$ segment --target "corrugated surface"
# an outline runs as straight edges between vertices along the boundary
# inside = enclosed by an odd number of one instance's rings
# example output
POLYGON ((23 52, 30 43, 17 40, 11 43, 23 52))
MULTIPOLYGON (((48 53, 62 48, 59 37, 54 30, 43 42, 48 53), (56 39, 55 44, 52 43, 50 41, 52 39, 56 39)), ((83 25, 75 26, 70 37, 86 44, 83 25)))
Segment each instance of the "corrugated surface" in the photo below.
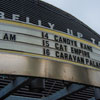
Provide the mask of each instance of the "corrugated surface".
MULTIPOLYGON (((30 91, 29 86, 30 84, 29 83, 25 85, 25 86, 18 89, 13 93, 11 95, 26 97, 37 98, 41 98, 46 97, 53 94, 54 93, 55 93, 60 90, 64 88, 65 86, 64 84, 65 82, 58 80, 49 79, 45 79, 45 88, 44 90, 40 92, 30 91)), ((87 87, 76 92, 64 97, 65 98, 59 99, 62 100, 87 100, 92 97, 94 96, 94 88, 90 86, 87 86, 87 87)), ((16 78, 13 76, 4 76, 4 75, 2 76, 1 74, 0 79, 0 89, 2 89, 12 81, 14 81, 12 80, 16 78)), ((67 82, 66 82, 67 84, 69 83, 67 82)))
POLYGON ((55 24, 55 25, 54 29, 59 30, 65 32, 67 28, 72 29, 74 33, 74 35, 77 35, 77 32, 82 32, 80 33, 84 34, 84 35, 83 39, 84 38, 91 41, 90 37, 91 38, 97 39, 96 40, 96 42, 100 40, 100 36, 95 32, 87 26, 77 19, 71 15, 59 9, 48 4, 38 0, 0 0, 0 11, 6 12, 5 13, 6 18, 8 18, 12 19, 12 14, 18 14, 20 15, 20 19, 21 21, 25 21, 26 19, 26 17, 30 17, 30 22, 34 24, 38 24, 38 21, 36 20, 42 20, 42 25, 48 27, 49 27, 48 22, 55 24))

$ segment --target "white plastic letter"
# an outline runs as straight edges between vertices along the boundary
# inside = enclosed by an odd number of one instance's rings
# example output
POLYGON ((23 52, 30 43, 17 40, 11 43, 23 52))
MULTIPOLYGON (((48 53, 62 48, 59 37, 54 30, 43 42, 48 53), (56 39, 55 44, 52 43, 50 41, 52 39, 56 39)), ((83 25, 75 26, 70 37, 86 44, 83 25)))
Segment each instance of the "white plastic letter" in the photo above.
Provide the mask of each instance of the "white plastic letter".
POLYGON ((1 19, 5 19, 5 16, 3 15, 5 15, 3 11, 2 13, 0 10, 0 17, 1 19))
POLYGON ((98 46, 100 46, 100 40, 98 43, 98 46))
POLYGON ((48 24, 50 27, 50 29, 53 29, 55 25, 48 22, 48 24))
POLYGON ((93 38, 91 38, 93 44, 95 44, 95 39, 93 38))
POLYGON ((67 34, 74 36, 73 35, 73 30, 70 30, 68 27, 67 30, 67 34))
POLYGON ((28 17, 26 17, 26 23, 29 24, 30 22, 30 18, 28 17))
POLYGON ((41 26, 42 26, 42 21, 40 20, 38 20, 38 25, 41 26))
POLYGON ((12 19, 15 21, 19 21, 19 19, 20 15, 12 14, 12 19))
POLYGON ((78 38, 82 38, 83 36, 83 34, 79 32, 77 32, 77 36, 78 38))

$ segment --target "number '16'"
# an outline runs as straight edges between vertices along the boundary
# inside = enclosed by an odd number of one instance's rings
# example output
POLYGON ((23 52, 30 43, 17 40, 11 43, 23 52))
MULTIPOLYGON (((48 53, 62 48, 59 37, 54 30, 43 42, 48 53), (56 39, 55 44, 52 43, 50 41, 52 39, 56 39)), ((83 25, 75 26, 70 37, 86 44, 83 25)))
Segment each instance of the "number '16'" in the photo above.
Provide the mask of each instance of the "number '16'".
POLYGON ((50 56, 50 50, 45 48, 43 50, 43 54, 46 56, 50 56))

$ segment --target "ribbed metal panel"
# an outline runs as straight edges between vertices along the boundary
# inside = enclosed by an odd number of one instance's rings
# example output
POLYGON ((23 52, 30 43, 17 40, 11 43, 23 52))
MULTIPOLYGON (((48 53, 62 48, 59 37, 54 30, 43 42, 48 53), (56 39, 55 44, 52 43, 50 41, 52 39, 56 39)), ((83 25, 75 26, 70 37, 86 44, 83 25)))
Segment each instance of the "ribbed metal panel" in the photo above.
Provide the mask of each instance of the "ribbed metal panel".
MULTIPOLYGON (((64 82, 59 80, 49 79, 45 79, 45 89, 41 92, 30 91, 29 86, 30 84, 28 83, 23 87, 20 88, 10 95, 20 96, 24 97, 39 98, 48 97, 48 96, 53 94, 54 93, 55 93, 61 89, 65 87, 64 82)), ((94 87, 88 86, 87 87, 83 89, 69 95, 64 97, 65 98, 59 99, 62 100, 87 100, 92 97, 94 96, 94 87)), ((2 76, 1 74, 0 79, 0 89, 2 89, 12 81, 15 79, 15 75, 14 77, 12 76, 8 77, 10 76, 4 76, 4 75, 2 76)), ((67 84, 69 83, 67 82, 66 82, 67 84)))

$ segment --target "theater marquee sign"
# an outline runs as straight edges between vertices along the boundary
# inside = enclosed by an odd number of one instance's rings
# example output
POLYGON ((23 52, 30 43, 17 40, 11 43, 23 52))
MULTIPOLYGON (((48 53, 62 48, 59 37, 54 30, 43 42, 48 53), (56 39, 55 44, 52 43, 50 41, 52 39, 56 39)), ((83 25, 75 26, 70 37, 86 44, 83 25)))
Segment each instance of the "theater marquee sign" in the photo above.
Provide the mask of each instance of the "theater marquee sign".
POLYGON ((1 64, 0 71, 1 74, 8 74, 32 76, 43 77, 72 81, 86 84, 97 85, 95 86, 100 86, 99 78, 97 78, 98 74, 100 77, 100 72, 99 74, 100 68, 100 43, 98 40, 95 44, 96 39, 95 38, 91 38, 91 42, 85 39, 83 34, 81 32, 77 32, 77 36, 74 36, 73 31, 72 29, 66 28, 66 33, 59 31, 55 30, 55 29, 56 24, 48 22, 47 22, 49 27, 48 28, 42 25, 42 20, 37 20, 38 24, 39 25, 34 25, 34 24, 30 22, 30 18, 26 16, 26 21, 23 22, 20 18, 21 15, 15 14, 11 14, 12 18, 10 19, 6 18, 6 14, 4 12, 0 11, 0 54, 1 58, 0 63, 1 64), (96 83, 97 79, 99 81, 96 83), (84 78, 84 79, 81 78, 85 77, 84 78))
MULTIPOLYGON (((41 57, 50 59, 54 60, 58 60, 62 62, 65 62, 77 64, 81 64, 85 66, 86 67, 96 68, 99 69, 100 67, 100 47, 94 44, 82 39, 78 38, 77 37, 66 34, 64 34, 60 32, 53 31, 49 32, 47 28, 47 31, 44 31, 44 28, 42 28, 39 30, 38 30, 33 27, 30 32, 30 29, 27 29, 27 33, 25 28, 21 28, 17 26, 15 28, 17 30, 14 30, 14 27, 12 25, 2 24, 0 26, 1 29, 0 34, 0 48, 3 49, 19 51, 35 54, 36 55, 40 55, 41 57)), ((12 21, 20 21, 20 15, 12 14, 12 21)), ((6 15, 4 12, 0 12, 0 16, 2 20, 0 21, 3 22, 3 19, 6 24, 5 18, 5 14, 6 15)), ((52 24, 49 22, 48 21, 50 29, 54 30, 53 29, 55 25, 56 24, 52 24)), ((29 23, 30 18, 28 17, 26 17, 26 21, 25 23, 29 24, 30 22, 29 23)), ((78 34, 78 37, 84 36, 83 35, 83 34, 79 32, 77 32, 81 34, 78 34)), ((42 20, 40 23, 38 19, 39 25, 42 25, 42 20)), ((6 21, 9 23, 11 23, 11 21, 6 21)), ((94 38, 94 41, 91 42, 94 42, 95 40, 94 38)), ((72 30, 71 30, 72 32, 74 31, 72 30)), ((99 46, 99 41, 98 44, 99 46)), ((23 24, 22 26, 24 26, 23 24)), ((39 28, 38 26, 37 28, 39 28)), ((93 40, 93 38, 91 39, 93 40)), ((16 23, 15 24, 16 26, 16 23)))
MULTIPOLYGON (((94 69, 100 69, 100 52, 99 47, 87 41, 80 39, 79 39, 76 37, 71 36, 63 34, 63 33, 56 32, 56 33, 52 31, 52 32, 45 31, 32 29, 27 29, 27 33, 26 30, 26 28, 22 28, 15 26, 17 27, 10 25, 4 24, 0 24, 0 43, 0 47, 1 49, 17 51, 29 53, 34 54, 39 56, 40 54, 40 57, 52 60, 64 62, 73 63, 77 65, 82 65, 85 67, 90 67, 94 69)), ((6 22, 5 20, 4 22, 6 22)))

